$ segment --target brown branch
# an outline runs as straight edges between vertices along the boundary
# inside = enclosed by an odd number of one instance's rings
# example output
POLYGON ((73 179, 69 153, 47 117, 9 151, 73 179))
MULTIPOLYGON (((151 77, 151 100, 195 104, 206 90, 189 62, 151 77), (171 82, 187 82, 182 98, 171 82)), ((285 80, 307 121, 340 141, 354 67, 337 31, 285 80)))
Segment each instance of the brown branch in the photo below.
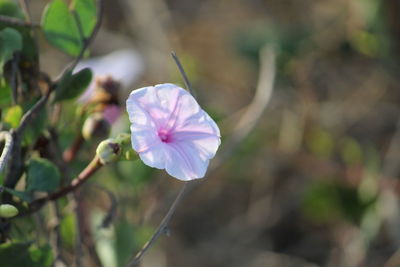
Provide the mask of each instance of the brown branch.
POLYGON ((39 23, 32 23, 21 20, 17 18, 1 15, 0 16, 0 22, 4 23, 11 26, 15 26, 30 27, 41 27, 39 23))
POLYGON ((74 140, 71 146, 64 151, 63 156, 63 160, 67 163, 71 162, 74 159, 82 145, 84 141, 84 139, 81 133, 79 132, 78 131, 78 135, 74 140))
POLYGON ((189 182, 185 182, 179 192, 173 203, 169 209, 167 213, 163 219, 155 232, 151 238, 127 265, 129 267, 133 267, 138 266, 142 257, 147 251, 150 247, 151 248, 160 236, 162 234, 166 232, 168 228, 169 223, 175 211, 186 192, 187 186, 189 182))
POLYGON ((68 185, 62 188, 55 192, 48 195, 48 196, 36 199, 30 203, 28 212, 23 214, 19 215, 19 217, 27 215, 40 209, 43 205, 49 201, 53 201, 58 199, 77 189, 83 184, 99 169, 103 166, 98 157, 96 156, 80 174, 68 185))

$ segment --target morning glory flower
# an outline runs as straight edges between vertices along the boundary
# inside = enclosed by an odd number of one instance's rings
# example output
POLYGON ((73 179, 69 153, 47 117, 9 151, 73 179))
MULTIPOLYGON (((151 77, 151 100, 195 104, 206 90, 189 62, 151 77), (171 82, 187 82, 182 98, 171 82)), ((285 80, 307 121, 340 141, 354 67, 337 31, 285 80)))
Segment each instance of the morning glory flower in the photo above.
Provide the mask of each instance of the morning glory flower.
POLYGON ((212 119, 199 105, 191 94, 185 90, 173 84, 166 83, 142 88, 132 91, 127 100, 127 110, 131 124, 131 140, 133 149, 137 152, 142 161, 148 166, 160 169, 164 169, 172 176, 178 179, 186 181, 204 177, 209 164, 209 160, 214 157, 220 144, 220 132, 218 127, 212 119))

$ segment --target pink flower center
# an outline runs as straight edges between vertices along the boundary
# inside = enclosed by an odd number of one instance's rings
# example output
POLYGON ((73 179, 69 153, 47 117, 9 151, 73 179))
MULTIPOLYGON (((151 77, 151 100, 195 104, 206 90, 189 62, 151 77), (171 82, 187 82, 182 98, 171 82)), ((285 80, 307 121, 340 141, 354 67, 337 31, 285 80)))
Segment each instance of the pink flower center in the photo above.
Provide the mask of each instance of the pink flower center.
POLYGON ((158 133, 158 135, 161 141, 165 143, 167 143, 171 142, 171 137, 169 133, 170 132, 166 132, 168 131, 161 129, 163 130, 159 130, 158 133))

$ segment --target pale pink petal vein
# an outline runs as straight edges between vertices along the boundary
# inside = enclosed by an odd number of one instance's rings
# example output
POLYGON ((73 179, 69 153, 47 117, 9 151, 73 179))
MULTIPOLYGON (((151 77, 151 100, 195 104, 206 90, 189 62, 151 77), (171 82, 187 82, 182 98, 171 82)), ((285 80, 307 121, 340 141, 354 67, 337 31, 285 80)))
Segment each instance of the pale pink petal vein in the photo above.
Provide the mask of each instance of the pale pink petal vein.
POLYGON ((142 88, 132 91, 127 100, 127 110, 131 124, 131 140, 133 149, 138 153, 143 162, 147 165, 155 168, 164 169, 173 177, 186 181, 204 177, 209 164, 209 160, 214 157, 220 144, 220 132, 218 126, 212 119, 199 105, 190 93, 176 85, 167 83, 142 88))

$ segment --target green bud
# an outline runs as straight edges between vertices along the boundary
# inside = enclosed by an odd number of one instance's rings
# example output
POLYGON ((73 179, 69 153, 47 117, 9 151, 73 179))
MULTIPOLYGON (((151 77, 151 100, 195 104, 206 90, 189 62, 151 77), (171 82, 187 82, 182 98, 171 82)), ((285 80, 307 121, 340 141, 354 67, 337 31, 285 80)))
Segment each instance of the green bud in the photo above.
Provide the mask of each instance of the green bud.
POLYGON ((4 204, 0 205, 0 217, 5 218, 10 218, 16 216, 18 213, 18 209, 12 205, 8 204, 4 204))
POLYGON ((115 139, 116 142, 120 145, 121 149, 121 156, 123 160, 132 160, 137 158, 137 153, 132 149, 131 140, 131 135, 127 133, 120 133, 115 139))
POLYGON ((119 158, 121 154, 121 150, 120 145, 116 143, 114 139, 106 139, 99 144, 96 150, 96 153, 100 160, 102 164, 108 164, 106 163, 116 162, 119 158))
POLYGON ((101 113, 93 113, 86 119, 83 125, 82 130, 82 136, 83 136, 85 140, 91 140, 94 138, 102 139, 107 138, 110 132, 110 124, 104 118, 103 114, 101 113))

